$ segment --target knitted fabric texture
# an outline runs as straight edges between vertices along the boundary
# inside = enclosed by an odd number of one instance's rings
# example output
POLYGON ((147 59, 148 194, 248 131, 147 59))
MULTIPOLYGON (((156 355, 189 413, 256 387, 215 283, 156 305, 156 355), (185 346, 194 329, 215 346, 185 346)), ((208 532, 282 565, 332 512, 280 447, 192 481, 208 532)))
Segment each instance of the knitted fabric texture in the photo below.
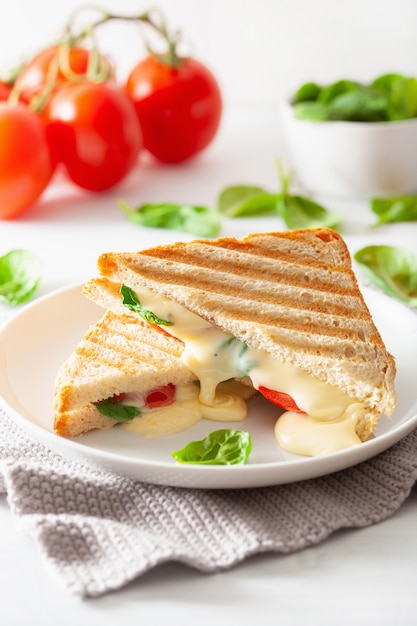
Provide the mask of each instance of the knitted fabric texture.
POLYGON ((143 483, 80 465, 58 455, 31 439, 0 409, 0 492, 6 493, 13 514, 38 542, 45 557, 52 565, 69 590, 84 597, 101 595, 121 587, 150 569, 165 561, 178 561, 205 572, 216 572, 235 566, 250 555, 267 551, 287 553, 318 543, 338 529, 366 526, 380 521, 392 514, 408 496, 417 477, 417 430, 377 457, 352 468, 324 477, 287 485, 245 490, 201 490, 176 488, 143 483))

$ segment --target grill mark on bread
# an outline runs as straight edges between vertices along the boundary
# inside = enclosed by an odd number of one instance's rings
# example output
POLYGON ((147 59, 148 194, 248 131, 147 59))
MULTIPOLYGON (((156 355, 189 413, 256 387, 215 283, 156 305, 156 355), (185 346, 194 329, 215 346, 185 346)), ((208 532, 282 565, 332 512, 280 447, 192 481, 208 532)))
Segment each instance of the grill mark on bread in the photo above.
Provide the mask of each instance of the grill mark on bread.
MULTIPOLYGON (((300 255, 313 266, 322 268, 329 264, 334 266, 350 264, 350 256, 345 243, 341 243, 337 234, 331 233, 326 229, 317 229, 313 239, 311 232, 297 231, 278 232, 249 235, 241 240, 229 237, 218 238, 217 240, 197 240, 185 245, 182 241, 170 247, 178 252, 180 249, 201 246, 216 248, 216 254, 221 249, 247 254, 257 257, 256 263, 260 257, 296 263, 300 262, 300 255)), ((150 256, 154 256, 163 258, 167 248, 163 246, 158 246, 145 251, 150 256)))
POLYGON ((74 352, 79 356, 88 359, 92 362, 130 374, 135 370, 139 371, 144 364, 157 370, 162 360, 175 360, 181 357, 183 346, 182 342, 159 332, 155 333, 155 328, 150 333, 150 325, 145 322, 138 316, 136 323, 131 316, 125 316, 120 319, 121 323, 113 317, 107 316, 93 327, 76 348, 74 352))
POLYGON ((126 346, 126 349, 131 355, 132 351, 132 343, 136 345, 136 350, 140 352, 142 348, 144 339, 146 342, 146 346, 152 346, 161 353, 169 353, 179 358, 183 350, 183 342, 176 338, 167 334, 156 325, 146 322, 137 314, 133 312, 125 316, 120 316, 121 324, 113 318, 109 316, 103 319, 101 323, 97 323, 91 334, 85 337, 92 340, 97 337, 98 342, 104 341, 103 331, 106 331, 105 341, 117 350, 117 338, 122 338, 131 344, 126 346), (140 327, 142 335, 138 341, 138 327, 140 327))
POLYGON ((245 332, 250 335, 252 344, 259 349, 272 353, 272 342, 279 342, 281 352, 291 352, 298 349, 302 344, 305 357, 306 356, 334 359, 336 363, 342 359, 354 357, 366 362, 366 369, 370 371, 374 368, 375 349, 383 347, 380 338, 374 335, 366 342, 362 341, 356 333, 342 335, 333 335, 322 332, 314 334, 310 332, 285 326, 266 326, 262 327, 253 322, 243 331, 236 330, 235 336, 245 343, 247 339, 245 332), (265 335, 269 335, 270 343, 265 343, 264 339, 265 335))
POLYGON ((168 359, 168 355, 154 347, 143 347, 141 353, 135 353, 135 359, 118 345, 106 345, 92 338, 83 345, 78 347, 75 351, 78 356, 86 358, 91 362, 95 362, 99 366, 103 366, 114 369, 127 375, 131 375, 135 371, 139 371, 145 365, 149 368, 154 368, 157 372, 161 358, 168 359))
POLYGON ((187 288, 192 275, 192 289, 203 294, 219 295, 226 298, 238 298, 245 294, 246 300, 255 304, 259 301, 264 305, 278 305, 296 309, 300 309, 300 294, 303 299, 301 306, 308 304, 309 310, 319 312, 329 312, 339 315, 348 314, 356 318, 358 311, 365 310, 350 280, 349 287, 343 284, 348 276, 343 276, 343 272, 339 272, 336 283, 326 284, 313 278, 308 282, 304 280, 297 281, 277 274, 277 281, 266 279, 263 273, 243 273, 239 275, 223 271, 214 272, 210 267, 204 268, 177 263, 169 269, 169 275, 165 274, 160 264, 152 265, 143 259, 138 263, 129 257, 124 260, 125 269, 112 268, 111 275, 135 290, 135 283, 161 292, 166 284, 170 290, 172 286, 187 288), (128 271, 132 272, 133 281, 129 279, 128 271), (154 281, 154 288, 151 283, 146 281, 154 281))
MULTIPOLYGON (((257 288, 263 299, 263 291, 268 296, 277 294, 286 286, 290 286, 292 290, 298 289, 313 290, 318 292, 348 295, 354 295, 355 291, 352 287, 350 271, 346 267, 325 265, 320 268, 309 263, 288 263, 288 260, 273 260, 259 259, 256 266, 248 263, 247 255, 241 254, 238 259, 234 253, 225 255, 214 260, 210 255, 210 250, 195 247, 192 251, 182 247, 179 254, 176 250, 167 249, 164 256, 140 252, 135 255, 124 253, 120 255, 127 267, 145 277, 154 279, 162 282, 166 273, 170 273, 167 281, 171 284, 180 284, 192 276, 193 286, 215 291, 215 286, 220 285, 223 289, 227 285, 228 290, 240 291, 242 284, 249 284, 256 294, 257 288)), ((104 275, 113 276, 116 269, 110 254, 100 256, 99 267, 104 275)))
POLYGON ((296 310, 290 314, 284 310, 272 312, 260 311, 250 311, 241 307, 228 307, 226 317, 232 317, 236 321, 254 323, 266 327, 274 327, 300 333, 301 337, 311 334, 319 335, 323 338, 328 337, 332 338, 336 337, 350 341, 356 341, 363 342, 368 341, 374 344, 382 345, 381 339, 364 315, 358 316, 354 319, 350 316, 320 315, 313 317, 305 311, 296 310))
MULTIPOLYGON (((307 309, 312 313, 331 315, 359 320, 368 316, 363 302, 352 288, 339 293, 334 288, 317 290, 312 286, 272 283, 265 280, 256 281, 237 278, 228 284, 231 278, 230 274, 218 273, 214 276, 208 271, 203 278, 193 275, 191 288, 206 310, 209 310, 211 300, 213 309, 219 308, 218 296, 224 297, 227 301, 227 307, 231 314, 238 309, 246 311, 247 315, 256 315, 271 320, 271 315, 267 310, 285 309, 288 315, 295 315, 301 310, 307 309), (257 306, 260 301, 262 306, 262 312, 257 306)), ((159 269, 146 265, 140 268, 138 276, 136 265, 132 266, 126 264, 126 270, 114 270, 112 275, 122 282, 126 282, 133 290, 146 287, 165 294, 168 299, 173 286, 184 289, 184 295, 188 288, 184 276, 190 276, 190 269, 175 275, 163 276, 159 269)), ((187 298, 178 293, 177 301, 184 304, 187 298)))

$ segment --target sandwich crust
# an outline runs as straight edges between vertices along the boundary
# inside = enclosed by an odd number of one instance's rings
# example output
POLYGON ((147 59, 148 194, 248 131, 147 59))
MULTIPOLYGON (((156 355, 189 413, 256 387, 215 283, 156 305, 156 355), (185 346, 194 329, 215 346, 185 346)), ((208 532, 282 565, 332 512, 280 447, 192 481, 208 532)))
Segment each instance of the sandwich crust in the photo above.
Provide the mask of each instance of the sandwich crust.
POLYGON ((100 256, 98 266, 101 277, 88 282, 84 289, 85 296, 120 311, 120 296, 116 293, 123 282, 134 290, 147 288, 172 299, 255 348, 267 351, 277 360, 299 368, 314 377, 345 392, 367 406, 358 424, 357 433, 364 441, 372 432, 381 414, 392 415, 396 401, 394 386, 395 360, 388 352, 371 316, 358 285, 347 246, 339 234, 332 230, 319 228, 249 235, 241 240, 223 238, 160 246, 134 253, 107 253, 100 256))

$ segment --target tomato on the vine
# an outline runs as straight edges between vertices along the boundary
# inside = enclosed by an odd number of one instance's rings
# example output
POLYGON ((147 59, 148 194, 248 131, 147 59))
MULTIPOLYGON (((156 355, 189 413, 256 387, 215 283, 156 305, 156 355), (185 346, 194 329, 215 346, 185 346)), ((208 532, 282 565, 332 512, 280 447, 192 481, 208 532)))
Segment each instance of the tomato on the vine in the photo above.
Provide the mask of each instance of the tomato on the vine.
POLYGON ((92 73, 96 74, 111 76, 112 72, 109 62, 105 56, 89 49, 81 47, 66 47, 55 45, 41 50, 29 61, 19 73, 14 84, 14 88, 24 102, 29 102, 35 97, 39 95, 46 86, 54 88, 68 81, 88 78, 92 73))
POLYGON ((53 93, 43 113, 47 136, 54 162, 63 163, 70 179, 80 187, 93 191, 102 191, 108 189, 118 183, 129 173, 136 161, 143 144, 142 134, 133 104, 123 89, 109 83, 93 83, 84 82, 64 84, 53 93))
POLYGON ((0 101, 7 101, 9 97, 11 90, 11 86, 6 83, 2 81, 0 81, 0 101))
POLYGON ((0 102, 0 219, 11 218, 21 213, 37 200, 46 187, 52 176, 53 170, 43 125, 38 116, 23 105, 0 102))
POLYGON ((182 60, 174 67, 162 62, 150 55, 135 66, 129 75, 126 84, 126 90, 134 102, 139 121, 142 127, 145 148, 159 160, 168 163, 181 162, 195 155, 208 146, 215 136, 220 125, 222 110, 222 99, 219 85, 211 72, 203 64, 192 58, 182 60))

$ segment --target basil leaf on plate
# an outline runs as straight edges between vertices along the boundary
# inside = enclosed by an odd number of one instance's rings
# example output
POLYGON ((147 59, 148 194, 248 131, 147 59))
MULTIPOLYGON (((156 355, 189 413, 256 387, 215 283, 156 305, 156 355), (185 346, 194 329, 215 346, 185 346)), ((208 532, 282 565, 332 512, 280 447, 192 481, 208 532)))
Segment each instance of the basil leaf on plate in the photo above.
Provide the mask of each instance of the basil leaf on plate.
POLYGON ((93 403, 97 410, 105 416, 118 421, 130 421, 141 414, 140 408, 133 406, 124 405, 111 398, 97 402, 93 403))
POLYGON ((148 309, 144 308, 141 304, 139 299, 136 293, 129 287, 124 284, 120 287, 120 292, 122 296, 122 301, 123 305, 130 310, 139 314, 142 318, 151 323, 162 325, 169 326, 173 324, 173 322, 159 318, 158 316, 148 309))
POLYGON ((217 236, 221 230, 221 218, 218 213, 206 207, 200 206, 193 206, 188 204, 166 203, 147 203, 135 208, 131 207, 122 200, 118 204, 132 223, 140 226, 171 229, 191 234, 200 237, 205 237, 209 238, 217 236))
POLYGON ((36 290, 40 281, 42 275, 40 258, 34 253, 28 250, 20 249, 15 249, 0 257, 0 301, 10 306, 16 306, 28 300, 36 290))
POLYGON ((364 275, 369 281, 388 295, 405 302, 413 307, 417 307, 417 257, 412 253, 404 249, 398 247, 385 245, 371 245, 357 251, 354 255, 355 260, 359 265, 364 275))
POLYGON ((380 225, 386 223, 417 221, 417 195, 405 195, 401 196, 394 196, 386 198, 371 198, 371 209, 378 217, 378 221, 376 225, 380 225))
POLYGON ((334 228, 339 225, 343 218, 341 214, 332 213, 314 201, 306 197, 298 195, 283 195, 279 202, 277 202, 277 209, 278 215, 283 219, 288 229, 323 227, 334 228))
POLYGON ((238 429, 222 429, 213 432, 203 439, 198 441, 191 442, 181 449, 171 453, 177 462, 187 464, 214 465, 226 465, 243 464, 247 461, 252 449, 252 441, 249 433, 238 429))
POLYGON ((281 184, 281 192, 280 197, 276 204, 276 209, 278 214, 289 229, 321 227, 335 228, 342 220, 342 215, 329 212, 326 208, 320 205, 311 199, 301 195, 292 195, 290 192, 291 178, 291 174, 286 174, 283 169, 282 164, 278 159, 277 164, 278 172, 281 184))
POLYGON ((277 194, 270 193, 261 187, 249 185, 236 185, 225 188, 220 194, 218 200, 218 211, 228 217, 243 217, 267 215, 276 212, 276 203, 280 196, 277 194))

